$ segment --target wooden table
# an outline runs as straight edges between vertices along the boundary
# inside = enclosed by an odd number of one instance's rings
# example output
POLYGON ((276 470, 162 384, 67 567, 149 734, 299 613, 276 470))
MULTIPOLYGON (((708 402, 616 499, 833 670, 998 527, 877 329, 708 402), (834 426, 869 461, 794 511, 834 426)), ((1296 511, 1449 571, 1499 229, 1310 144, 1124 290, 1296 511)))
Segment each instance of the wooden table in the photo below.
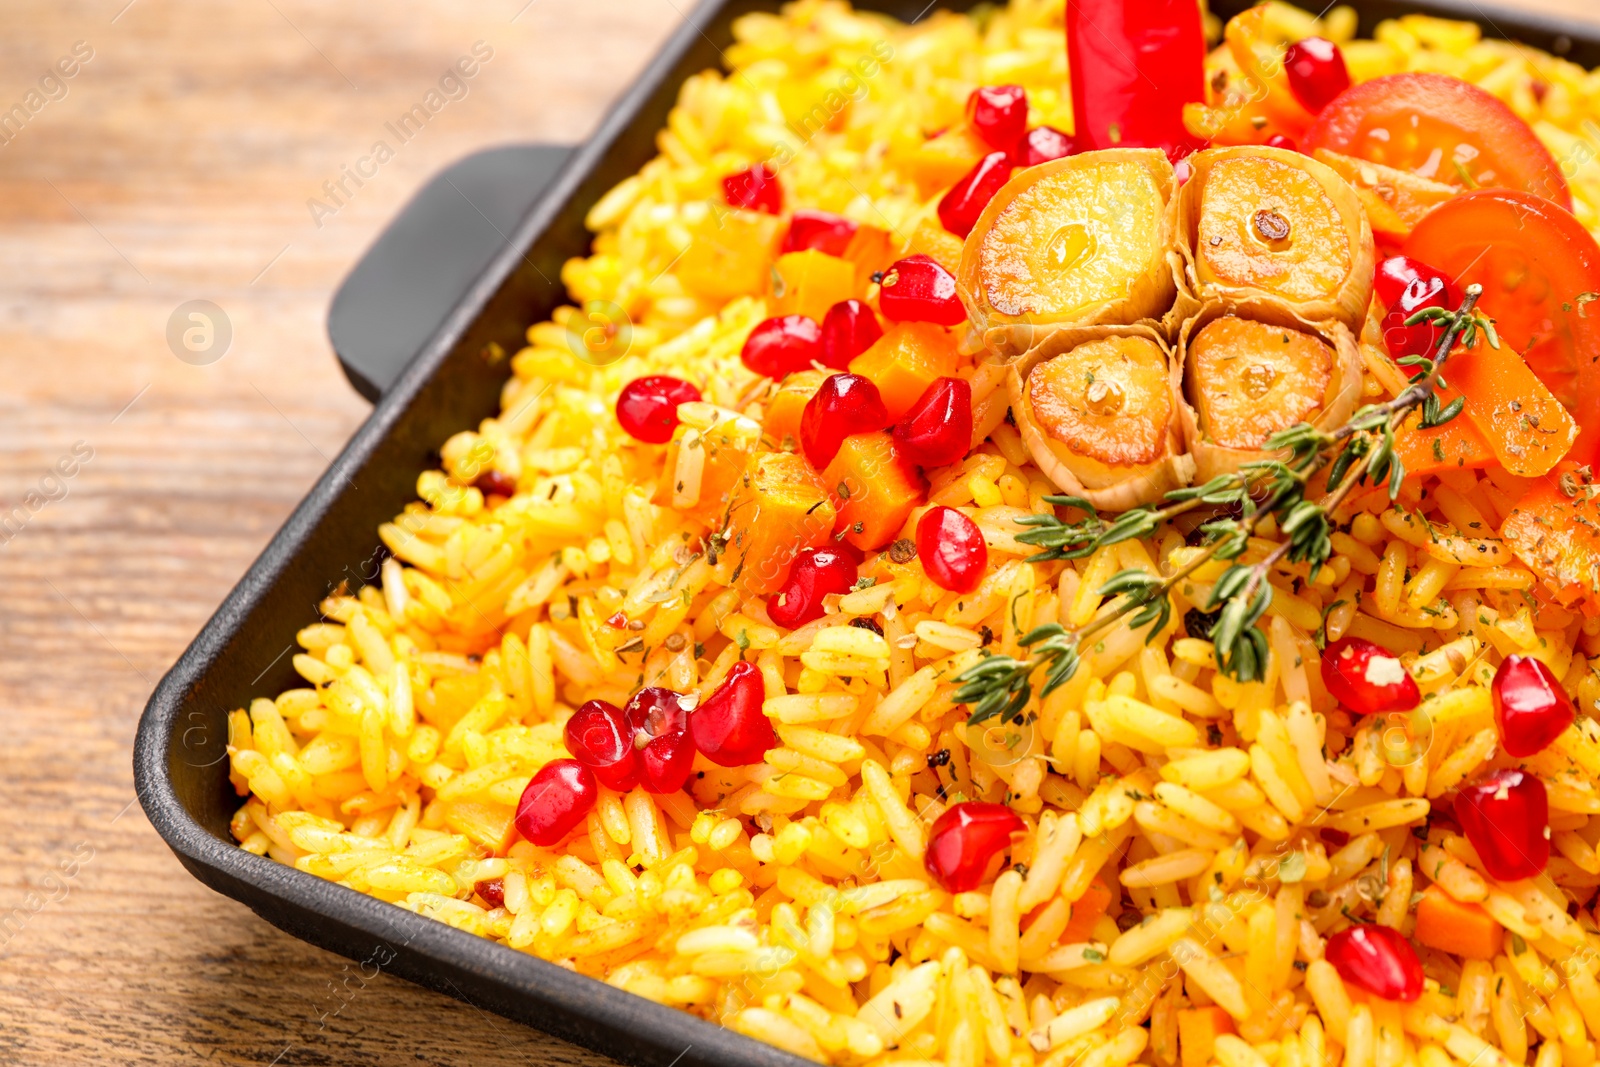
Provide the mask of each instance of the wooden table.
MULTIPOLYGON (((258 1064, 606 1062, 588 1053, 384 975, 366 983, 341 960, 282 934, 186 875, 134 803, 129 751, 139 713, 152 687, 368 411, 341 377, 324 335, 325 306, 342 274, 426 177, 473 149, 500 141, 580 140, 680 19, 691 0, 503 0, 324 4, 300 0, 10 0, 0 14, 0 113, 21 101, 64 56, 74 76, 46 82, 41 107, 0 151, 0 512, 22 517, 0 532, 0 1062, 8 1064, 199 1063, 258 1064), (494 50, 468 88, 333 214, 315 219, 308 205, 479 40, 494 50), (221 361, 197 367, 174 358, 165 338, 170 314, 189 299, 214 300, 232 321, 233 345, 221 361)), ((1593 0, 1545 0, 1548 7, 1576 14, 1593 0)))

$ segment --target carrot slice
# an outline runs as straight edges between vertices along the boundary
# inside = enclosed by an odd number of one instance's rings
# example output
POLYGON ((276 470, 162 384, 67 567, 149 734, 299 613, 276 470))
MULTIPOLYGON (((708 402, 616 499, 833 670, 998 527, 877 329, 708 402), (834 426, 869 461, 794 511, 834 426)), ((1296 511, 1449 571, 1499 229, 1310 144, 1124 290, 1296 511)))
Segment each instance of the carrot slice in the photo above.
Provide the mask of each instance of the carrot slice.
POLYGON ((1594 488, 1572 471, 1540 479, 1518 502, 1503 522, 1500 534, 1518 558, 1537 575, 1559 605, 1569 606, 1586 601, 1585 613, 1593 613, 1594 604, 1600 603, 1600 506, 1588 495, 1594 488))
POLYGON ((1504 928, 1479 905, 1457 901, 1437 885, 1428 885, 1424 891, 1415 911, 1416 921, 1414 936, 1418 942, 1441 951, 1472 959, 1491 960, 1500 953, 1504 928))
POLYGON ((1566 454, 1579 433, 1576 422, 1508 343, 1492 349, 1481 337, 1473 349, 1458 349, 1445 365, 1444 374, 1448 383, 1466 397, 1465 411, 1507 471, 1520 476, 1535 477, 1548 473, 1566 454))
POLYGON ((1180 1067, 1206 1067, 1213 1060, 1216 1037, 1225 1034, 1236 1034, 1235 1022, 1221 1006, 1212 1005, 1202 1008, 1184 1009, 1177 1012, 1180 1067))
POLYGON ((1088 941, 1092 939, 1095 926, 1106 913, 1114 898, 1111 890, 1098 878, 1092 881, 1082 897, 1072 905, 1068 924, 1058 940, 1062 945, 1088 941))
POLYGON ((820 322, 834 304, 858 295, 856 266, 850 261, 813 249, 781 254, 773 265, 771 281, 772 294, 775 300, 774 315, 801 314, 820 322))
POLYGON ((811 369, 794 373, 785 378, 766 406, 762 427, 763 443, 774 450, 793 451, 798 448, 799 427, 804 408, 830 372, 811 369))
POLYGON ((898 421, 936 378, 954 375, 959 358, 954 339, 948 330, 935 324, 924 322, 905 322, 894 325, 869 348, 849 363, 851 372, 869 378, 878 389, 891 421, 898 421))
POLYGON ((900 456, 891 436, 886 430, 847 437, 821 477, 837 512, 835 530, 854 546, 868 551, 882 548, 897 537, 912 512, 925 498, 926 483, 913 466, 900 456))
POLYGON ((835 510, 814 471, 802 456, 792 453, 760 453, 755 456, 730 501, 728 519, 714 573, 719 583, 738 586, 747 594, 764 595, 775 591, 785 581, 792 561, 803 549, 825 545, 830 541, 835 519, 835 510))

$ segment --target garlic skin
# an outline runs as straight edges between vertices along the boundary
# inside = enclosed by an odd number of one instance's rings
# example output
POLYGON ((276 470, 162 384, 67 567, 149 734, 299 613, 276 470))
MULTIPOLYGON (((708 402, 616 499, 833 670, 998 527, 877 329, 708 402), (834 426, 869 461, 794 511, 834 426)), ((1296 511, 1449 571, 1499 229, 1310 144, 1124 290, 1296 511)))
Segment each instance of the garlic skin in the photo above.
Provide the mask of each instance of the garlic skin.
MULTIPOLYGON (((1007 368, 1007 385, 1013 418, 1022 440, 1040 471, 1062 492, 1084 498, 1101 511, 1116 512, 1160 501, 1167 492, 1191 484, 1195 463, 1184 452, 1181 418, 1183 405, 1179 366, 1160 333, 1149 325, 1057 327, 1007 368), (1108 462, 1075 449, 1052 433, 1036 407, 1030 386, 1032 376, 1048 362, 1107 338, 1137 338, 1156 348, 1165 366, 1159 377, 1163 396, 1152 399, 1167 406, 1165 424, 1156 427, 1147 455, 1126 463, 1108 462)), ((1110 405, 1099 415, 1110 417, 1121 398, 1118 387, 1104 382, 1090 384, 1084 393, 1089 403, 1110 405)))

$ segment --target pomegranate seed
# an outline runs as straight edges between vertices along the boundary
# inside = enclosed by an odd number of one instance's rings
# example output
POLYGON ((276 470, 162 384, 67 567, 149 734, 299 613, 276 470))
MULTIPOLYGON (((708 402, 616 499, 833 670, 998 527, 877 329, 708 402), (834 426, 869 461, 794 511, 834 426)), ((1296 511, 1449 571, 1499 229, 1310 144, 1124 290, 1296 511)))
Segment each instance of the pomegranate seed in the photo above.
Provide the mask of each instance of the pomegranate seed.
POLYGON ((1029 130, 1016 150, 1016 166, 1029 167, 1070 155, 1072 150, 1072 138, 1054 127, 1040 126, 1029 130))
POLYGON ((969 122, 980 138, 992 147, 1004 151, 1009 151, 1017 145, 1026 128, 1028 105, 1026 93, 1022 87, 1010 84, 977 88, 969 95, 966 109, 969 122))
POLYGON ((724 177, 722 181, 725 200, 730 205, 775 215, 781 213, 783 197, 776 173, 765 164, 756 164, 745 170, 724 177))
POLYGON ((1547 792, 1541 780, 1520 770, 1507 768, 1490 772, 1475 783, 1459 790, 1453 812, 1488 873, 1495 880, 1510 881, 1534 877, 1546 868, 1550 854, 1547 792))
POLYGON ((981 532, 972 520, 957 510, 944 506, 937 506, 924 513, 918 523, 916 533, 917 553, 929 578, 940 587, 953 592, 964 593, 974 590, 980 584, 987 562, 987 548, 981 532))
POLYGON ((956 326, 967 318, 966 311, 959 298, 955 279, 944 267, 927 255, 919 253, 900 259, 884 273, 880 285, 879 308, 886 317, 894 321, 926 321, 945 326, 956 326))
POLYGON ((509 498, 515 494, 517 486, 516 479, 510 475, 502 471, 492 469, 480 475, 472 484, 486 497, 493 495, 509 498))
POLYGON ((474 891, 492 908, 499 908, 504 907, 504 884, 501 878, 478 880, 474 885, 474 891))
POLYGON ((939 219, 946 230, 964 239, 969 234, 985 207, 1011 176, 1010 154, 1005 151, 995 151, 986 155, 944 195, 937 208, 939 219))
POLYGON ((1415 681, 1397 658, 1374 643, 1360 638, 1346 637, 1326 647, 1321 660, 1321 674, 1325 687, 1343 706, 1360 715, 1369 715, 1382 712, 1411 710, 1420 703, 1420 692, 1415 681))
POLYGON ((572 756, 593 772, 600 783, 619 792, 626 792, 638 784, 633 732, 622 709, 604 700, 590 700, 581 706, 568 721, 565 730, 565 744, 572 756))
POLYGON ((518 831, 537 847, 555 846, 583 821, 596 802, 598 789, 594 774, 575 759, 558 759, 546 764, 532 779, 521 794, 514 819, 518 831))
POLYGON ((682 788, 692 768, 695 749, 689 730, 689 716, 684 697, 674 691, 659 687, 647 687, 636 693, 629 701, 625 712, 637 758, 640 781, 646 791, 659 794, 674 793, 682 788))
POLYGON ((823 353, 821 328, 816 321, 804 315, 791 314, 764 320, 752 329, 741 351, 741 360, 753 372, 775 379, 780 379, 791 373, 809 368, 813 360, 821 360, 823 353))
POLYGON ((1433 307, 1455 308, 1461 303, 1462 293, 1451 278, 1427 264, 1403 255, 1386 258, 1379 266, 1375 275, 1375 289, 1379 299, 1388 310, 1382 321, 1383 338, 1391 356, 1396 359, 1413 355, 1431 356, 1444 332, 1444 327, 1426 322, 1406 326, 1404 321, 1420 310, 1433 307))
POLYGON ((803 453, 816 470, 821 471, 831 462, 846 436, 883 429, 889 422, 888 413, 875 384, 863 376, 840 372, 827 378, 802 410, 800 438, 803 453))
POLYGON ((882 328, 870 307, 858 300, 852 298, 834 304, 825 315, 821 327, 821 362, 832 369, 845 370, 851 360, 865 351, 882 336, 882 328))
POLYGON ((1321 112, 1329 102, 1350 86, 1350 77, 1341 51, 1335 43, 1320 37, 1308 37, 1291 44, 1285 53, 1284 64, 1291 92, 1306 109, 1314 114, 1321 112))
POLYGON ((831 548, 814 548, 802 551, 796 558, 784 586, 767 600, 768 617, 783 628, 795 629, 824 616, 823 598, 830 594, 843 594, 852 590, 857 579, 857 563, 841 551, 831 548))
POLYGON ((1325 957, 1334 967, 1342 979, 1382 999, 1409 1002, 1417 1000, 1423 991, 1424 973, 1416 951, 1404 936, 1390 927, 1374 924, 1358 924, 1332 935, 1325 945, 1325 957))
POLYGON ((741 661, 733 665, 722 684, 697 707, 690 717, 690 727, 695 745, 706 758, 721 766, 733 767, 760 763, 765 753, 777 745, 777 739, 770 721, 764 713, 765 686, 761 671, 753 664, 741 661))
POLYGON ((812 249, 837 257, 844 257, 858 228, 858 224, 841 216, 817 210, 801 209, 794 212, 787 232, 780 248, 781 254, 812 249))
POLYGON ((894 428, 893 435, 902 455, 910 462, 926 467, 944 466, 964 458, 971 447, 973 425, 970 384, 966 380, 942 376, 929 386, 894 428))
POLYGON ((617 418, 624 431, 634 438, 647 443, 660 444, 670 441, 679 420, 677 414, 678 404, 702 400, 701 391, 690 383, 669 375, 652 375, 634 379, 621 390, 615 408, 617 418))
POLYGON ((1502 662, 1491 685, 1496 721, 1502 746, 1508 755, 1519 759, 1533 755, 1549 746, 1575 719, 1574 705, 1554 674, 1544 662, 1530 656, 1510 655, 1502 662))
POLYGON ((925 868, 942 888, 951 893, 971 892, 998 876, 1013 834, 1025 831, 1027 826, 1016 813, 1004 805, 978 801, 956 803, 938 817, 933 824, 925 854, 925 868))
POLYGON ((1299 152, 1299 147, 1293 139, 1280 133, 1271 135, 1265 142, 1266 146, 1285 150, 1299 152))

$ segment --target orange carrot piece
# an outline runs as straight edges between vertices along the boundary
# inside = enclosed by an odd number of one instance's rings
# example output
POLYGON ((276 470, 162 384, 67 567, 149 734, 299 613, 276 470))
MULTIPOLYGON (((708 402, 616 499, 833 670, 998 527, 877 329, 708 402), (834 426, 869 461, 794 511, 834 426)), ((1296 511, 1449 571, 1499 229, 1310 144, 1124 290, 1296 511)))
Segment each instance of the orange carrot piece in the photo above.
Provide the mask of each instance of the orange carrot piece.
POLYGON ((835 530, 854 546, 869 551, 881 548, 896 539, 914 509, 925 500, 926 483, 914 467, 900 456, 891 436, 886 430, 847 437, 823 474, 822 481, 836 508, 835 530))
POLYGON ((689 230, 692 240, 673 271, 691 293, 712 299, 728 299, 761 289, 766 283, 774 252, 782 235, 785 224, 781 218, 761 212, 731 209, 718 216, 712 213, 689 230))
POLYGON ((1447 383, 1466 397, 1465 415, 1474 423, 1507 471, 1523 477, 1536 477, 1549 473, 1566 454, 1579 433, 1576 422, 1508 343, 1492 349, 1482 337, 1472 349, 1457 349, 1443 367, 1447 383))
POLYGON ((798 314, 807 316, 820 323, 829 309, 836 303, 862 294, 865 290, 865 283, 858 284, 856 266, 849 261, 812 248, 780 255, 772 266, 771 291, 775 301, 774 315, 798 314))
POLYGON ((930 219, 923 219, 905 246, 905 255, 926 254, 953 273, 958 270, 963 250, 963 241, 930 219))
POLYGON ((1221 1006, 1212 1005, 1207 1007, 1178 1010, 1177 1015, 1180 1067, 1205 1067, 1213 1061, 1216 1037, 1225 1034, 1236 1034, 1235 1022, 1221 1006))
POLYGON ((931 323, 906 322, 892 325, 872 346, 851 361, 850 370, 871 380, 878 389, 891 421, 898 421, 938 377, 954 375, 960 358, 949 330, 931 323))
POLYGON ((775 591, 786 579, 792 560, 804 549, 829 544, 834 527, 835 509, 817 476, 803 456, 792 453, 760 453, 755 455, 734 493, 728 509, 728 519, 714 573, 718 582, 737 586, 748 595, 764 595, 775 591))
POLYGON ((908 151, 891 151, 891 162, 916 184, 920 197, 925 198, 954 184, 991 150, 971 129, 965 122, 920 143, 908 151))
POLYGON ((1098 877, 1090 884, 1083 897, 1072 904, 1068 924, 1058 939, 1061 944, 1070 944, 1092 940, 1093 930, 1113 902, 1113 893, 1098 877))
POLYGON ((1458 187, 1424 178, 1406 171, 1318 148, 1312 153, 1316 159, 1332 168, 1352 186, 1367 212, 1374 233, 1391 240, 1403 241, 1424 215, 1461 191, 1458 187))
POLYGON ((800 420, 805 406, 831 372, 811 369, 794 373, 785 378, 766 405, 762 428, 763 443, 774 450, 793 451, 798 448, 800 420))
POLYGON ((1478 904, 1458 902, 1437 885, 1428 885, 1415 909, 1416 921, 1414 937, 1420 943, 1444 952, 1471 959, 1491 960, 1499 954, 1505 929, 1478 904))
MULTIPOLYGON (((886 270, 901 255, 897 252, 898 240, 890 231, 862 223, 851 239, 844 253, 844 258, 856 266, 857 286, 864 289, 872 273, 886 270)), ((958 251, 961 244, 957 240, 958 251)))
POLYGON ((1503 522, 1500 535, 1520 560, 1538 576, 1558 605, 1569 606, 1584 602, 1586 614, 1593 614, 1600 601, 1600 506, 1587 495, 1591 488, 1576 473, 1566 470, 1539 480, 1522 497, 1503 522), (1562 483, 1572 490, 1570 497, 1562 483))
MULTIPOLYGON (((705 457, 701 470, 699 493, 692 503, 677 509, 714 529, 720 526, 735 488, 743 476, 749 459, 749 452, 713 433, 700 438, 705 457)), ((662 475, 652 499, 653 504, 671 507, 678 490, 678 463, 682 436, 668 445, 662 475)))
MULTIPOLYGON (((1395 448, 1408 476, 1431 474, 1450 469, 1481 469, 1496 461, 1494 453, 1482 434, 1468 417, 1458 416, 1442 426, 1425 429, 1419 429, 1420 416, 1413 415, 1404 422, 1395 434, 1395 448)), ((1456 395, 1453 390, 1441 390, 1441 404, 1448 404, 1456 395)))

